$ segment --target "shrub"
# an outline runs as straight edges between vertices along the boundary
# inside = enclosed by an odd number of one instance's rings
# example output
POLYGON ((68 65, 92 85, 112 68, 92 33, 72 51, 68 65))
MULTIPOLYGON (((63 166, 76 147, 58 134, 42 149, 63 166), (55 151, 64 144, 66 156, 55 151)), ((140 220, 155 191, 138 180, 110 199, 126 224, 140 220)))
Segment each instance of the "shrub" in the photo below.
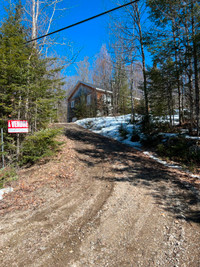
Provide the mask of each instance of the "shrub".
POLYGON ((92 129, 94 126, 94 125, 93 121, 89 121, 85 123, 86 128, 88 129, 92 129))
POLYGON ((157 153, 162 156, 165 156, 166 154, 166 149, 164 144, 158 144, 157 147, 157 153))
POLYGON ((22 144, 22 147, 20 161, 19 163, 21 166, 27 164, 31 165, 43 158, 46 157, 52 156, 58 149, 60 144, 61 146, 61 142, 56 141, 55 138, 57 135, 61 133, 61 129, 46 129, 38 132, 32 135, 27 137, 22 144))
POLYGON ((155 147, 162 142, 162 137, 160 135, 152 133, 153 134, 148 134, 143 137, 141 141, 141 144, 146 147, 155 147))
POLYGON ((134 142, 139 142, 140 141, 140 137, 137 133, 133 133, 132 138, 131 136, 131 141, 134 142))
POLYGON ((142 117, 141 125, 141 129, 143 133, 150 134, 156 134, 161 132, 165 132, 165 133, 169 132, 173 131, 172 130, 171 126, 169 122, 160 121, 154 117, 150 115, 148 116, 146 115, 142 117))
POLYGON ((131 139, 132 142, 139 142, 140 141, 140 137, 137 130, 135 129, 133 129, 133 131, 131 139))
POLYGON ((139 100, 141 101, 137 101, 134 103, 135 111, 136 113, 141 115, 145 115, 145 105, 144 100, 139 100))
POLYGON ((124 139, 126 139, 128 134, 130 133, 128 132, 125 125, 123 124, 122 123, 119 127, 118 131, 119 131, 120 136, 124 139))
POLYGON ((172 137, 168 139, 165 143, 157 145, 157 153, 163 156, 169 157, 171 159, 180 161, 186 163, 193 164, 191 163, 199 164, 200 162, 200 149, 198 146, 194 145, 194 141, 186 139, 184 136, 175 136, 177 137, 172 137))
POLYGON ((189 151, 188 155, 192 161, 198 164, 200 164, 200 146, 196 144, 194 145, 193 145, 189 147, 189 151))
MULTIPOLYGON (((161 132, 170 133, 172 130, 171 126, 169 122, 160 122, 158 121, 156 122, 154 127, 156 128, 157 132, 161 132)), ((174 132, 174 129, 173 130, 174 132)))
POLYGON ((170 158, 177 159, 187 160, 189 149, 190 144, 189 144, 188 140, 183 137, 179 136, 175 137, 169 138, 167 142, 166 143, 167 148, 166 152, 169 156, 170 158))
POLYGON ((0 188, 1 188, 7 183, 17 179, 17 175, 16 170, 14 166, 7 166, 9 167, 5 167, 5 168, 0 170, 0 188))
POLYGON ((151 133, 154 127, 153 128, 151 117, 149 115, 145 115, 142 117, 141 124, 141 128, 142 132, 146 134, 146 133, 149 134, 151 133))

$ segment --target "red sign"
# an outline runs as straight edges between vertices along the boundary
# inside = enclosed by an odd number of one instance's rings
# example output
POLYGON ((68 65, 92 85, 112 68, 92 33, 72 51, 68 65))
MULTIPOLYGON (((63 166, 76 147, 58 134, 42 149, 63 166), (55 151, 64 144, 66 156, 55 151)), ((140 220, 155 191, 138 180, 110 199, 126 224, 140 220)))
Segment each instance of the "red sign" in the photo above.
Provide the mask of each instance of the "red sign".
POLYGON ((29 129, 28 130, 29 125, 28 127, 28 121, 26 120, 8 120, 8 133, 27 133, 29 129))

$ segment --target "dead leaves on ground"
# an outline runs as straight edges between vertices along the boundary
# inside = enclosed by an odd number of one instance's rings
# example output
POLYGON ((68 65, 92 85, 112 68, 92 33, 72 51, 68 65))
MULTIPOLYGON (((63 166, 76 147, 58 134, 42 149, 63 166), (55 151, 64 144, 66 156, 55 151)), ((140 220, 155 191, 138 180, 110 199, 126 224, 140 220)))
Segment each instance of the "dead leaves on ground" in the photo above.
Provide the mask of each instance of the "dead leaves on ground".
POLYGON ((37 164, 30 168, 26 169, 21 169, 18 173, 19 180, 10 184, 14 188, 14 192, 4 195, 4 199, 0 201, 0 216, 12 211, 16 210, 20 210, 35 209, 40 206, 47 201, 49 195, 60 194, 64 188, 68 186, 73 181, 75 166, 74 160, 75 154, 72 141, 68 139, 63 135, 59 140, 64 142, 62 149, 55 157, 47 163, 43 164, 37 164))

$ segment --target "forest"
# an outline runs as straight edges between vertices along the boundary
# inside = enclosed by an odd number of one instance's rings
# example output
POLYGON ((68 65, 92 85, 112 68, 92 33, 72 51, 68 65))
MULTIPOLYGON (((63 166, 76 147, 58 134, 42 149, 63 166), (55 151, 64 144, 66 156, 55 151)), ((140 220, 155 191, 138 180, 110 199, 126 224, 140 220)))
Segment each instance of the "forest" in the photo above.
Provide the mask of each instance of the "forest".
MULTIPOLYGON (((33 0, 25 2, 17 1, 6 7, 6 15, 0 20, 0 127, 4 132, 4 154, 7 163, 11 164, 21 159, 22 164, 27 162, 23 156, 29 157, 28 147, 33 148, 32 144, 40 139, 50 138, 55 135, 52 130, 46 131, 50 122, 66 121, 66 96, 77 80, 94 83, 104 89, 113 91, 113 115, 132 113, 131 122, 135 121, 135 114, 142 114, 145 131, 151 132, 151 120, 155 117, 169 117, 168 128, 173 129, 175 113, 179 115, 179 126, 186 128, 191 135, 199 136, 200 132, 199 78, 200 68, 199 60, 200 56, 200 2, 193 0, 143 0, 137 1, 109 15, 107 26, 109 34, 109 42, 102 45, 101 49, 92 62, 85 54, 83 60, 77 61, 82 50, 75 46, 66 44, 66 57, 61 59, 57 53, 52 53, 52 47, 56 48, 57 40, 46 37, 39 41, 27 42, 50 31, 50 26, 54 19, 56 8, 60 1, 56 0, 33 0), (7 119, 29 120, 30 135, 20 134, 12 135, 7 133, 7 119), (74 64, 77 74, 73 77, 66 74, 67 67, 74 64), (142 93, 142 100, 138 100, 137 95, 142 93), (74 47, 71 51, 69 47, 74 47)), ((116 0, 116 5, 122 5, 130 1, 116 0)), ((41 155, 34 155, 37 160, 41 155)))
MULTIPOLYGON (((87 56, 84 60, 77 63, 77 76, 72 80, 80 80, 100 85, 102 88, 113 91, 113 97, 114 115, 119 114, 126 114, 132 112, 133 116, 135 112, 144 114, 148 123, 149 116, 170 116, 169 124, 173 127, 174 115, 179 113, 179 126, 184 125, 188 128, 190 132, 199 135, 199 68, 200 36, 199 29, 200 21, 198 1, 156 1, 139 1, 124 8, 120 13, 111 15, 108 27, 110 34, 110 44, 109 48, 104 44, 95 59, 91 68, 87 56), (143 91, 144 99, 143 103, 137 103, 135 95, 141 90, 143 91)), ((126 3, 128 1, 119 1, 118 4, 126 3)))

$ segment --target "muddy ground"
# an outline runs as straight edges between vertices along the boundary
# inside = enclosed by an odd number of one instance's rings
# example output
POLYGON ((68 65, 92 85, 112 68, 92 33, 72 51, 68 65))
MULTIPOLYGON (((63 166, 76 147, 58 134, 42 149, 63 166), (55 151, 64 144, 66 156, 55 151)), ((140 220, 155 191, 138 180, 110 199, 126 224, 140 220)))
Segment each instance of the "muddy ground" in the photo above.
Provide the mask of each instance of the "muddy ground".
POLYGON ((113 140, 92 133, 74 124, 66 124, 66 136, 61 138, 65 143, 57 156, 49 162, 42 162, 33 167, 19 171, 19 181, 13 182, 14 192, 5 196, 0 203, 0 266, 8 267, 15 266, 70 266, 75 267, 84 266, 114 266, 118 267, 129 266, 150 266, 154 267, 161 266, 200 267, 200 204, 199 181, 191 178, 182 172, 173 170, 161 165, 139 152, 125 146, 113 140))

